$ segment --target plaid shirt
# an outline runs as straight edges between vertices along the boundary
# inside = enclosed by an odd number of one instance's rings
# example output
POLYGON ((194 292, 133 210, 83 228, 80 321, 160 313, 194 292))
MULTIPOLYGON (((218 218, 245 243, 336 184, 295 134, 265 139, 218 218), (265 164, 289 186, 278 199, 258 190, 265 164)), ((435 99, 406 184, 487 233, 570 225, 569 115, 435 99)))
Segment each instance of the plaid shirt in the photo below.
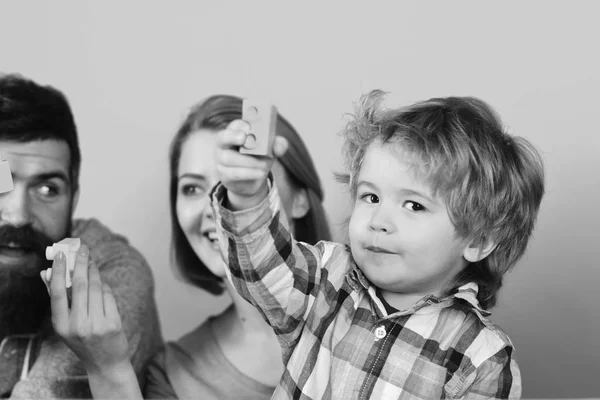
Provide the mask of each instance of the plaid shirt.
POLYGON ((222 254, 228 265, 228 278, 243 297, 256 306, 275 331, 281 346, 286 367, 272 399, 352 399, 521 398, 521 375, 513 354, 514 349, 508 336, 490 321, 476 299, 477 285, 473 283, 461 287, 456 294, 445 298, 426 296, 409 309, 388 314, 376 291, 353 261, 349 247, 331 242, 320 242, 314 246, 294 241, 288 231, 285 215, 282 211, 276 185, 272 186, 267 199, 251 209, 233 212, 221 206, 227 190, 220 183, 211 193, 222 254))

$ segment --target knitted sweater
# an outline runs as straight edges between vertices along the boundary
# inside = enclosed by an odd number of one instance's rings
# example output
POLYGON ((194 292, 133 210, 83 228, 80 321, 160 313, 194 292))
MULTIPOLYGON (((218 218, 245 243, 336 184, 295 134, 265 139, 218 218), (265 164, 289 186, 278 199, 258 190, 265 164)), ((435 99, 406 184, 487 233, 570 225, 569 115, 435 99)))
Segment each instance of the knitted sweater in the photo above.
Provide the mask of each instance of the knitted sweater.
MULTIPOLYGON (((130 245, 123 236, 115 234, 95 219, 81 220, 74 220, 72 237, 79 237, 90 249, 90 256, 99 268, 102 280, 112 288, 132 354, 131 360, 141 385, 143 388, 146 366, 151 357, 162 345, 163 341, 154 296, 154 280, 151 270, 142 255, 130 245)), ((26 376, 17 383, 12 390, 11 399, 24 398, 48 399, 61 398, 91 398, 86 372, 79 360, 55 334, 42 338, 37 356, 26 376)), ((25 345, 27 341, 11 341, 25 345)), ((15 364, 23 359, 13 358, 15 364)), ((19 352, 14 349, 10 353, 19 352)))

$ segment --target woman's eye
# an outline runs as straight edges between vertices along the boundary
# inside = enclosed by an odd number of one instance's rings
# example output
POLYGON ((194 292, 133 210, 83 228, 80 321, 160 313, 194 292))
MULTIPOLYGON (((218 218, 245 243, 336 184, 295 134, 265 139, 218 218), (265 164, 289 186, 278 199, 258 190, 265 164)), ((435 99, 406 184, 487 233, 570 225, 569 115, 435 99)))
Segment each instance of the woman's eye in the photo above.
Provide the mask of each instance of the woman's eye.
POLYGON ((203 193, 203 189, 200 187, 196 185, 184 185, 182 188, 182 193, 187 196, 199 195, 203 193))
POLYGON ((360 197, 368 203, 379 203, 379 199, 377 195, 370 193, 365 193, 360 197))
POLYGON ((419 203, 412 201, 409 200, 409 201, 404 202, 403 207, 406 208, 411 211, 424 211, 425 209, 425 207, 419 203))

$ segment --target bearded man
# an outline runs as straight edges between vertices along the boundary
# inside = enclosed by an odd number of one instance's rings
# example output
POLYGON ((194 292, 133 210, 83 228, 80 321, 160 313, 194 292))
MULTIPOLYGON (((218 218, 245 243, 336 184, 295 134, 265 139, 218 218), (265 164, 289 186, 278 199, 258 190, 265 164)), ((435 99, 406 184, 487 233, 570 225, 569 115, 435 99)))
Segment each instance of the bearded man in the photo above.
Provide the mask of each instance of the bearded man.
POLYGON ((0 193, 0 398, 91 398, 86 372, 78 359, 52 331, 49 295, 39 273, 53 264, 45 258, 45 248, 67 237, 79 238, 90 248, 90 258, 99 268, 103 282, 110 285, 114 293, 132 354, 132 362, 142 386, 146 362, 163 343, 154 296, 154 280, 151 270, 143 257, 123 236, 113 233, 96 219, 72 219, 79 196, 79 176, 81 157, 76 126, 68 101, 62 92, 50 86, 43 86, 20 75, 0 75, 0 153, 9 163, 14 185, 13 191, 0 193))

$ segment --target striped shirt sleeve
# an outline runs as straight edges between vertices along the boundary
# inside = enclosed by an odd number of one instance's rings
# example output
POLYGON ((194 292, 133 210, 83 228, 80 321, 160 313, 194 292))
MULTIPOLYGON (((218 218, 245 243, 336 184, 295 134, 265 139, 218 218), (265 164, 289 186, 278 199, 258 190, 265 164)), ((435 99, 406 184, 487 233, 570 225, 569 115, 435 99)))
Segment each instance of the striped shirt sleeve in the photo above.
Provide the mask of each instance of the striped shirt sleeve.
MULTIPOLYGON (((275 331, 282 345, 288 346, 289 352, 298 339, 315 298, 321 277, 322 254, 320 245, 313 246, 295 241, 290 234, 286 217, 282 209, 277 188, 274 182, 266 198, 259 204, 252 208, 235 212, 227 209, 223 203, 226 196, 226 188, 220 184, 215 187, 211 194, 217 230, 222 256, 227 266, 227 277, 241 296, 256 306, 275 331)), ((289 354, 284 350, 284 357, 289 354)))
POLYGON ((503 347, 500 351, 482 362, 465 380, 472 381, 462 398, 471 400, 480 399, 521 399, 521 377, 519 368, 512 354, 513 347, 503 347))

